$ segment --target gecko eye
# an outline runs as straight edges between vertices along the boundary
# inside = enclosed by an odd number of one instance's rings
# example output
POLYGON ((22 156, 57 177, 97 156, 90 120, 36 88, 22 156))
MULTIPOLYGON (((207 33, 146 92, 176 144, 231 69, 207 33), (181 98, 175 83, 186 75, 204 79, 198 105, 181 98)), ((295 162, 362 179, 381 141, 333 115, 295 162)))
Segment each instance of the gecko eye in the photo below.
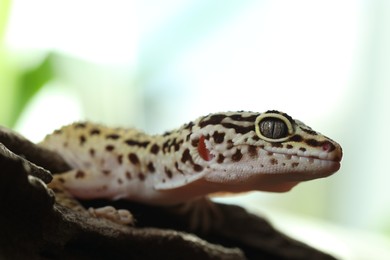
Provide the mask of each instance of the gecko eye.
POLYGON ((288 132, 287 130, 287 126, 282 120, 273 118, 266 118, 261 121, 259 127, 260 127, 260 131, 262 135, 268 138, 275 139, 279 139, 287 136, 288 132))
POLYGON ((257 117, 256 122, 256 134, 262 139, 271 142, 279 142, 287 140, 290 135, 291 135, 293 131, 293 127, 291 123, 287 118, 280 114, 274 113, 265 113, 257 117))

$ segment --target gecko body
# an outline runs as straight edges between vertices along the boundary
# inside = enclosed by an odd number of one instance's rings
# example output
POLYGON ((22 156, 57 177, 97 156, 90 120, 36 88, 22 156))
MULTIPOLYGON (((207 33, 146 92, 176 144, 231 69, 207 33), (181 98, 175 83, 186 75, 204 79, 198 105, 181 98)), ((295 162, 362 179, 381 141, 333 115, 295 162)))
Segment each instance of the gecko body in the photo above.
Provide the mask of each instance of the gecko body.
POLYGON ((109 199, 124 199, 154 205, 174 205, 214 193, 223 192, 237 193, 255 190, 281 192, 287 191, 300 182, 329 176, 339 169, 342 156, 342 150, 339 144, 284 113, 276 111, 269 111, 262 113, 238 111, 233 112, 210 114, 190 122, 175 130, 159 135, 150 135, 134 129, 112 128, 87 122, 68 125, 47 136, 40 144, 60 154, 73 169, 68 172, 55 175, 55 180, 62 184, 74 197, 82 199, 104 198, 109 199))

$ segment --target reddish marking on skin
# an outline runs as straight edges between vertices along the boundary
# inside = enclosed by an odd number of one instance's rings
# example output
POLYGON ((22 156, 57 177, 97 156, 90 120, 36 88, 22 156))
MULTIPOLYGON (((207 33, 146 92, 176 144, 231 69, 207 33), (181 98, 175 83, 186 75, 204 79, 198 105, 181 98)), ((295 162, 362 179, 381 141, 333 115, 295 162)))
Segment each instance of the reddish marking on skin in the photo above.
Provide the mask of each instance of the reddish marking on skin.
POLYGON ((206 147, 205 141, 205 137, 203 136, 201 136, 198 143, 198 150, 199 154, 204 160, 209 161, 214 157, 206 147))
POLYGON ((323 151, 329 151, 331 147, 332 146, 328 143, 324 143, 322 147, 323 151))

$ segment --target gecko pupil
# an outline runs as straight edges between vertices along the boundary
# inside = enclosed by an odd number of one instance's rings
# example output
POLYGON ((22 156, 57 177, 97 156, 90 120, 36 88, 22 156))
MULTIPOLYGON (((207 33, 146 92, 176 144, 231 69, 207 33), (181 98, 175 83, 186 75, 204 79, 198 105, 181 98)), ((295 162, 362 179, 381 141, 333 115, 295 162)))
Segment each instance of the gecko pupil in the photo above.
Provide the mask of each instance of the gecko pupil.
POLYGON ((262 135, 268 138, 275 139, 283 138, 287 136, 288 134, 288 128, 285 122, 277 118, 265 118, 264 120, 260 121, 259 125, 260 131, 262 135))

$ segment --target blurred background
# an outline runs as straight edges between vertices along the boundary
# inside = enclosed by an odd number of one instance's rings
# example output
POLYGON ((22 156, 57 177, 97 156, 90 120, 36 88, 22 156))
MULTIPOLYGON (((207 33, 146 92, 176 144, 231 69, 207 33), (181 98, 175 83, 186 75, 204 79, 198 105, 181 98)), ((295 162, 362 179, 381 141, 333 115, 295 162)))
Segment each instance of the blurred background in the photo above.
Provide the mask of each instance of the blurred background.
POLYGON ((60 126, 78 120, 90 120, 116 126, 133 126, 151 133, 161 133, 208 113, 232 110, 249 110, 261 112, 271 109, 284 111, 337 141, 343 146, 344 156, 341 170, 332 177, 301 184, 285 194, 257 193, 219 200, 229 203, 237 203, 268 218, 283 231, 344 259, 390 259, 390 172, 389 168, 390 128, 390 1, 382 0, 339 1, 227 0, 102 1, 0 0, 0 124, 16 129, 34 142, 60 126))

